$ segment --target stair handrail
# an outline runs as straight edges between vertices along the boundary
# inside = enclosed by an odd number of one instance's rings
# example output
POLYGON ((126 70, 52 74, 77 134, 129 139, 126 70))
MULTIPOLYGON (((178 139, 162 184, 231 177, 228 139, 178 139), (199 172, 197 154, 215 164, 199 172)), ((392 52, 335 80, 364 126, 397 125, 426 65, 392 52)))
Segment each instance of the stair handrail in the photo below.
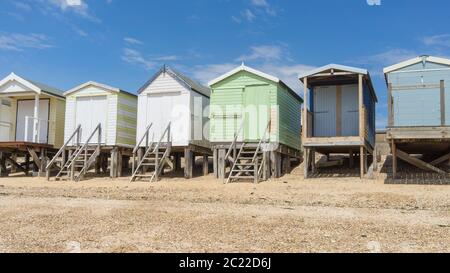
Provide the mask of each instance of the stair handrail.
POLYGON ((232 151, 236 149, 237 139, 238 141, 239 136, 241 133, 244 127, 244 120, 242 120, 240 127, 236 133, 235 133, 233 141, 229 147, 228 151, 225 157, 225 159, 229 159, 228 158, 231 154, 232 151))
POLYGON ((70 137, 58 152, 49 163, 48 165, 47 163, 46 169, 48 170, 55 164, 56 160, 65 150, 72 141, 73 140, 75 136, 77 136, 77 140, 81 129, 81 124, 80 124, 70 137))
MULTIPOLYGON (((74 158, 78 158, 79 155, 85 150, 87 150, 87 146, 88 148, 90 142, 94 136, 97 131, 99 132, 98 135, 98 148, 100 148, 101 144, 101 133, 102 135, 101 123, 99 123, 95 129, 91 134, 87 140, 83 145, 82 148, 78 151, 74 157, 74 158)), ((71 167, 72 164, 74 164, 74 160, 73 162, 67 167, 71 167)))
POLYGON ((152 122, 150 125, 148 125, 144 134, 140 140, 135 147, 133 151, 133 154, 136 154, 141 145, 144 140, 146 140, 146 148, 148 147, 149 141, 149 137, 150 129, 152 128, 153 124, 152 122))
POLYGON ((253 158, 252 163, 255 163, 258 154, 261 149, 263 143, 266 143, 268 133, 270 132, 271 122, 271 120, 269 120, 265 131, 262 138, 260 140, 256 150, 255 154, 253 158))

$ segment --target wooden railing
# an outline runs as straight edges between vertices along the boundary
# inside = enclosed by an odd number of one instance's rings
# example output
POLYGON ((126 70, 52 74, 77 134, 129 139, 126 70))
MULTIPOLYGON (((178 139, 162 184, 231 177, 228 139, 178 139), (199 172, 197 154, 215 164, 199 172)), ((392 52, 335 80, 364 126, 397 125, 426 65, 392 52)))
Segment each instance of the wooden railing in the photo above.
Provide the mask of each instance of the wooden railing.
MULTIPOLYGON (((231 156, 231 152, 233 152, 234 157, 238 156, 237 155, 237 143, 239 136, 242 132, 244 127, 244 120, 243 120, 240 126, 240 127, 236 133, 235 133, 233 141, 229 147, 228 151, 225 157, 225 160, 229 160, 227 159, 231 156)), ((234 158, 235 161, 236 158, 234 158)))
POLYGON ((61 166, 65 166, 65 151, 71 142, 72 143, 76 135, 77 146, 79 145, 81 128, 80 124, 77 128, 66 142, 57 153, 49 163, 46 167, 46 177, 48 181, 50 177, 51 166, 52 168, 58 158, 58 157, 62 155, 62 162, 61 166))
MULTIPOLYGON (((101 149, 101 145, 102 133, 101 123, 99 124, 98 124, 94 131, 91 134, 80 150, 77 152, 73 158, 76 159, 84 152, 85 154, 84 164, 86 165, 86 164, 88 160, 87 155, 88 157, 88 148, 91 141, 96 133, 98 132, 98 138, 97 149, 101 149)), ((74 164, 76 160, 73 160, 69 166, 67 167, 69 168, 74 164)), ((95 154, 91 155, 94 156, 94 155, 95 154)))
MULTIPOLYGON (((140 147, 144 140, 146 141, 145 144, 145 151, 147 151, 149 147, 149 140, 150 129, 152 128, 153 124, 152 122, 146 129, 145 133, 144 134, 133 150, 132 163, 132 173, 134 173, 135 172, 136 156, 137 153, 141 147, 140 147)), ((153 141, 152 139, 152 143, 153 145, 153 141)))

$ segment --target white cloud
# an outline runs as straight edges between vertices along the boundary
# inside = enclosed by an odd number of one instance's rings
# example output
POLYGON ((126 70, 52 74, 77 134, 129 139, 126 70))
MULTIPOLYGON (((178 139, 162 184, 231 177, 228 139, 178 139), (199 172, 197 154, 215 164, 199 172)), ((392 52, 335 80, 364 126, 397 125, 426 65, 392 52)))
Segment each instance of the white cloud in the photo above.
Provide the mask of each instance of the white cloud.
POLYGON ((192 76, 201 83, 207 85, 208 82, 220 76, 221 75, 226 73, 237 67, 239 65, 236 63, 225 63, 223 64, 219 64, 199 65, 195 66, 192 73, 192 76))
POLYGON ((266 61, 273 60, 279 60, 281 59, 283 54, 283 50, 280 46, 268 45, 263 45, 259 46, 255 46, 251 47, 251 53, 247 55, 242 55, 236 60, 241 61, 264 60, 266 61))
POLYGON ((287 84, 288 86, 294 90, 300 95, 303 90, 303 86, 299 80, 298 76, 316 68, 317 67, 309 65, 303 64, 296 64, 282 65, 271 63, 260 65, 259 69, 269 74, 273 75, 277 77, 287 84))
POLYGON ((45 11, 49 11, 47 10, 54 11, 56 9, 62 12, 72 12, 76 14, 93 22, 99 23, 102 21, 90 12, 89 7, 85 0, 34 0, 35 3, 41 7, 45 11))
POLYGON ((144 57, 142 53, 136 50, 128 48, 125 48, 123 51, 122 60, 128 63, 135 65, 141 66, 146 70, 150 70, 154 68, 157 64, 157 63, 152 60, 148 58, 144 57))
POLYGON ((254 22, 253 21, 256 17, 253 13, 253 12, 248 9, 244 10, 241 14, 242 18, 243 18, 248 21, 250 22, 254 22))
POLYGON ((30 48, 33 49, 45 49, 54 47, 49 42, 48 37, 42 34, 29 34, 13 33, 8 34, 4 34, 0 35, 0 49, 6 50, 17 51, 23 51, 30 48))
POLYGON ((272 17, 278 16, 277 15, 277 11, 271 6, 267 0, 250 0, 249 3, 248 8, 242 10, 238 16, 234 15, 230 18, 235 22, 237 23, 241 23, 244 21, 250 22, 250 23, 254 22, 257 18, 264 18, 268 15, 272 17))
POLYGON ((423 43, 428 46, 437 46, 450 47, 450 34, 440 34, 442 35, 427 36, 422 39, 423 43))
POLYGON ((143 42, 137 39, 129 37, 125 37, 124 40, 127 44, 134 45, 142 45, 143 43, 143 42))

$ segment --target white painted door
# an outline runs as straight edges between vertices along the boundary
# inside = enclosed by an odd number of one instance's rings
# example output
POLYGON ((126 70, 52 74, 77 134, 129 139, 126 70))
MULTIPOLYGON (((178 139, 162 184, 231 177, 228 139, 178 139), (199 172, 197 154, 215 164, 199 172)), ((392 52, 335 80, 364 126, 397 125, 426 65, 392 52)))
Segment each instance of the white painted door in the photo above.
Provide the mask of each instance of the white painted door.
MULTIPOLYGON (((86 143, 93 132, 100 123, 101 125, 101 143, 106 144, 107 126, 108 107, 107 100, 107 96, 94 96, 92 97, 85 97, 77 98, 76 106, 76 110, 75 127, 81 124, 81 143, 86 143)), ((98 130, 91 139, 90 144, 98 144, 98 130)))
POLYGON ((342 136, 359 136, 359 112, 358 107, 359 109, 358 87, 355 85, 346 85, 342 87, 342 136))
POLYGON ((11 135, 10 137, 11 127, 13 123, 11 119, 11 102, 8 100, 4 99, 0 99, 0 142, 6 142, 11 141, 11 135))
MULTIPOLYGON (((150 140, 157 142, 160 140, 169 123, 171 123, 171 139, 174 146, 186 145, 188 141, 188 133, 190 129, 190 120, 189 103, 182 104, 184 98, 182 94, 178 92, 173 93, 157 94, 149 94, 147 100, 147 125, 153 123, 152 129, 150 131, 150 140)), ((167 139, 163 139, 164 143, 167 139)))
POLYGON ((315 87, 313 100, 314 104, 314 137, 332 137, 336 136, 336 101, 337 91, 336 86, 326 86, 322 87, 315 87))
MULTIPOLYGON (((18 107, 17 112, 16 137, 16 141, 33 142, 34 114, 34 110, 35 100, 19 100, 17 104, 18 107), (28 123, 26 117, 32 117, 28 119, 28 123)), ((38 128, 39 134, 38 143, 48 143, 49 114, 49 99, 41 99, 39 107, 39 124, 38 128)))

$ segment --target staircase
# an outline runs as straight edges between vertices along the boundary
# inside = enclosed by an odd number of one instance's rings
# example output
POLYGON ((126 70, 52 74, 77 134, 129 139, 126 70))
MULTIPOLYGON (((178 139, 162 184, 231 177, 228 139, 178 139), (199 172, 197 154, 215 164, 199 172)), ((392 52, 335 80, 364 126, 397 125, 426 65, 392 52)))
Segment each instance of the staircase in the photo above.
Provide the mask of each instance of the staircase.
POLYGON ((270 130, 270 121, 266 127, 266 131, 258 144, 245 142, 241 144, 239 151, 236 154, 237 143, 236 145, 237 136, 231 146, 226 158, 231 158, 232 165, 231 170, 227 179, 226 184, 241 180, 250 180, 256 183, 258 183, 263 180, 267 180, 267 169, 265 168, 267 163, 267 154, 264 150, 265 144, 269 143, 268 137, 267 137, 270 130), (232 150, 236 156, 232 159, 231 155, 232 150))
POLYGON ((47 177, 49 177, 50 168, 57 162, 61 162, 61 166, 59 171, 55 178, 56 182, 61 180, 65 181, 72 180, 78 182, 83 179, 87 172, 92 168, 101 152, 101 124, 99 124, 84 144, 80 144, 79 140, 81 127, 78 128, 69 140, 60 150, 47 167, 47 177), (70 148, 75 148, 67 159, 65 159, 67 147, 75 138, 75 135, 77 138, 76 145, 70 148), (94 144, 92 142, 93 137, 98 131, 98 142, 94 144), (62 159, 58 159, 61 155, 62 159))
POLYGON ((133 175, 130 182, 134 182, 137 180, 147 180, 150 182, 158 181, 161 174, 170 159, 169 159, 172 147, 171 136, 171 125, 170 122, 158 142, 150 141, 149 134, 152 124, 148 126, 144 135, 133 151, 132 170, 133 175), (136 156, 140 149, 144 150, 142 157, 138 157, 138 161, 135 169, 136 156), (146 143, 145 147, 141 147, 145 139, 146 143))

